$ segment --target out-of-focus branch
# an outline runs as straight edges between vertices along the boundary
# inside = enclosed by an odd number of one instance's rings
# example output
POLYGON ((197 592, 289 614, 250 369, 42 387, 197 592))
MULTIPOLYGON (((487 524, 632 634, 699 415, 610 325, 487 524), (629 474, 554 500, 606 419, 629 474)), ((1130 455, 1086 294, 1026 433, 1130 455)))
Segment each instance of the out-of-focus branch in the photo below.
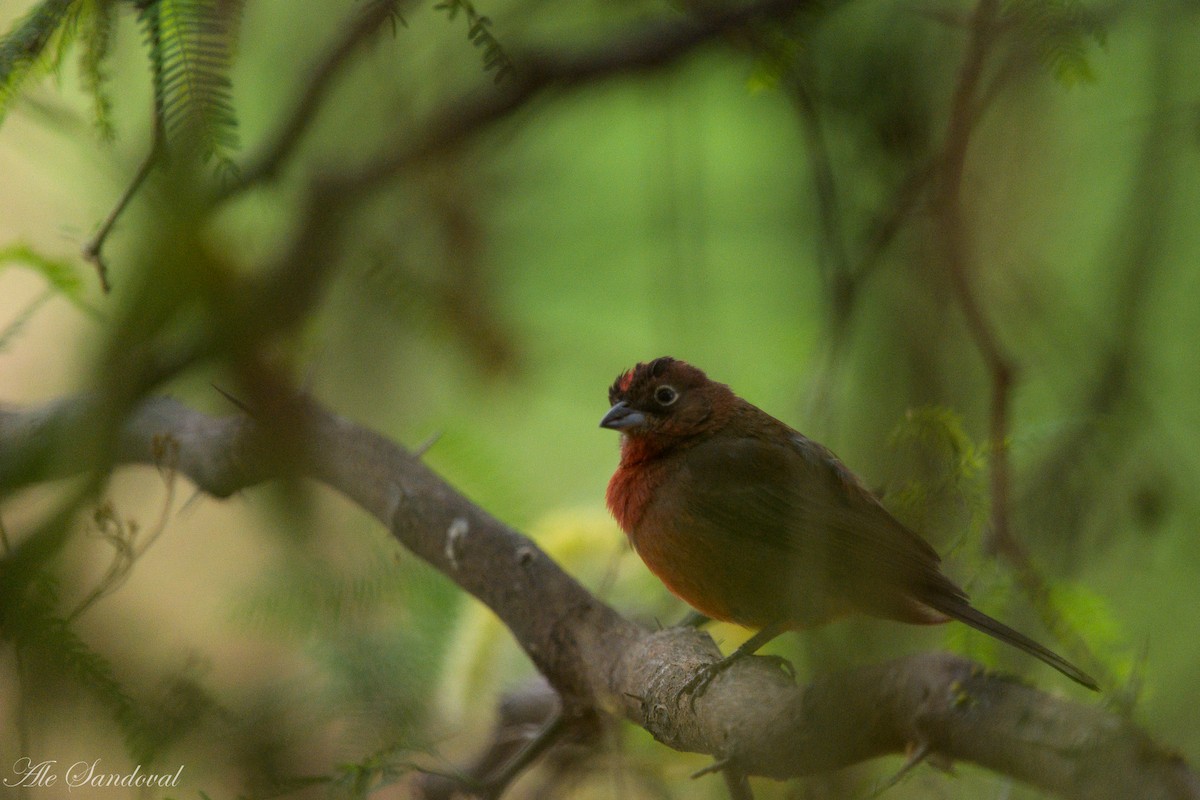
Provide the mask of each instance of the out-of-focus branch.
POLYGON ((455 774, 424 772, 416 783, 419 796, 425 800, 451 800, 472 793, 487 800, 500 797, 514 778, 538 756, 553 748, 557 751, 555 760, 557 769, 570 769, 577 764, 572 755, 585 756, 597 747, 602 733, 599 717, 593 714, 568 719, 563 715, 559 697, 544 680, 536 679, 503 698, 498 708, 497 719, 488 742, 482 751, 455 774))
POLYGON ((1084 655, 1093 668, 1099 665, 1087 645, 1057 611, 1050 599, 1050 586, 1010 524, 1011 482, 1009 451, 1011 400, 1017 373, 1016 364, 999 339, 975 293, 971 279, 976 270, 970 244, 968 226, 963 214, 962 185, 972 132, 985 106, 980 92, 987 59, 1001 32, 999 0, 979 0, 971 19, 966 50, 950 106, 948 126, 933 193, 933 206, 945 262, 953 291, 971 337, 989 373, 991 384, 989 416, 989 474, 990 516, 985 548, 1007 561, 1048 629, 1074 653, 1084 655))
MULTIPOLYGON (((977 664, 948 654, 922 654, 819 679, 798 689, 769 660, 749 657, 721 675, 693 705, 678 694, 697 668, 720 655, 710 637, 688 627, 651 632, 634 625, 586 591, 530 541, 467 500, 410 453, 377 434, 302 398, 280 406, 287 422, 206 416, 169 399, 143 401, 125 418, 112 445, 114 462, 156 464, 166 440, 172 441, 176 469, 212 496, 223 497, 275 475, 308 476, 337 490, 385 524, 402 544, 494 610, 560 696, 566 715, 608 711, 632 720, 674 749, 712 754, 734 770, 781 779, 831 770, 917 745, 954 760, 969 760, 1068 798, 1200 798, 1200 780, 1178 755, 1159 746, 1128 721, 984 672, 977 664)), ((88 461, 72 457, 73 426, 92 417, 89 399, 78 397, 27 410, 0 410, 0 488, 9 489, 71 474, 88 461)), ((0 584, 13 563, 20 563, 21 540, 0 564, 0 584)))
POLYGON ((566 90, 619 75, 645 73, 669 66, 696 49, 741 26, 784 17, 810 4, 809 0, 761 0, 743 5, 735 5, 699 15, 649 23, 592 47, 577 50, 507 47, 514 68, 498 86, 489 83, 445 104, 414 132, 410 125, 398 130, 384 147, 380 155, 367 161, 361 169, 343 175, 338 183, 365 192, 387 184, 415 164, 452 148, 466 137, 522 107, 535 98, 554 90, 566 90))
POLYGON ((992 383, 989 425, 991 512, 987 547, 1021 563, 1027 560, 1022 546, 1011 534, 1008 523, 1008 509, 1010 474, 1008 455, 1009 403, 1016 368, 988 321, 971 285, 974 268, 966 223, 963 217, 961 193, 969 143, 979 112, 977 95, 988 54, 994 42, 1000 8, 998 0, 979 0, 970 26, 967 48, 951 103, 948 126, 933 200, 946 264, 954 292, 969 332, 987 367, 992 383))
MULTIPOLYGON (((371 38, 386 21, 398 13, 403 0, 381 1, 366 4, 321 61, 310 73, 302 93, 273 140, 264 146, 242 171, 237 180, 224 183, 218 190, 216 199, 220 200, 241 192, 264 180, 270 179, 292 154, 303 135, 314 119, 333 80, 357 49, 371 38)), ((82 256, 96 267, 102 289, 106 294, 111 288, 103 248, 116 223, 163 155, 163 130, 160 120, 154 127, 153 139, 149 152, 127 187, 94 234, 82 248, 82 256)))
MULTIPOLYGON (((356 169, 340 175, 320 175, 309 182, 308 207, 324 211, 326 202, 336 204, 328 216, 334 217, 392 182, 407 169, 458 144, 481 129, 509 115, 531 99, 553 88, 571 88, 616 75, 661 69, 732 28, 754 21, 782 17, 808 4, 806 0, 762 0, 748 5, 719 10, 697 17, 652 23, 599 45, 573 52, 532 49, 512 54, 514 69, 499 86, 489 84, 444 103, 424 124, 403 127, 374 156, 356 169)), ((334 80, 356 51, 378 33, 383 24, 399 12, 406 0, 382 1, 367 4, 349 24, 312 71, 304 89, 277 132, 245 166, 239 178, 218 190, 213 199, 218 203, 272 177, 287 163, 327 96, 334 80)), ((158 160, 161 147, 157 144, 92 240, 84 248, 84 256, 96 265, 107 292, 107 267, 101 251, 109 233, 158 160)))
POLYGON ((255 329, 243 335, 250 338, 264 328, 283 329, 304 317, 321 292, 341 246, 344 224, 356 207, 396 181, 408 171, 446 153, 540 97, 555 90, 568 90, 619 75, 645 73, 666 67, 730 30, 751 22, 784 17, 807 5, 809 0, 762 0, 694 16, 649 23, 579 51, 509 48, 513 69, 498 86, 490 82, 447 101, 416 126, 407 121, 364 163, 344 171, 314 174, 302 199, 295 236, 276 263, 229 296, 232 302, 250 313, 235 313, 232 319, 245 321, 255 329))
MULTIPOLYGON (((1085 333, 1097 370, 1095 380, 1084 395, 1083 415, 1066 429, 1036 467, 1036 474, 1028 482, 1030 495, 1050 510, 1068 544, 1079 548, 1082 524, 1095 510, 1096 494, 1110 493, 1114 487, 1109 483, 1138 449, 1134 439, 1157 425, 1154 401, 1144 394, 1146 382, 1139 371, 1148 361, 1148 318, 1156 285, 1169 261, 1168 249, 1170 212, 1177 202, 1174 190, 1178 154, 1171 146, 1173 134, 1173 51, 1170 45, 1175 19, 1169 6, 1153 9, 1154 23, 1148 27, 1154 37, 1145 91, 1153 102, 1146 116, 1149 125, 1142 139, 1125 200, 1126 209, 1108 234, 1109 268, 1117 279, 1107 308, 1098 316, 1104 328, 1085 333), (1072 492, 1061 478, 1087 468, 1080 465, 1098 465, 1094 493, 1072 492)), ((1161 437, 1156 444, 1156 463, 1168 465, 1181 455, 1170 451, 1175 437, 1161 437)), ((1162 471, 1167 480, 1154 491, 1170 494, 1170 470, 1162 471)), ((1108 16, 1129 11, 1122 3, 1109 8, 1108 16)))
POLYGON ((239 179, 222 187, 219 198, 223 199, 242 192, 264 181, 272 179, 293 154, 303 136, 315 119, 336 77, 349 62, 352 56, 375 37, 389 20, 395 20, 405 6, 409 4, 408 0, 375 0, 357 7, 354 18, 347 24, 339 37, 307 75, 300 95, 272 138, 268 140, 240 171, 239 179))

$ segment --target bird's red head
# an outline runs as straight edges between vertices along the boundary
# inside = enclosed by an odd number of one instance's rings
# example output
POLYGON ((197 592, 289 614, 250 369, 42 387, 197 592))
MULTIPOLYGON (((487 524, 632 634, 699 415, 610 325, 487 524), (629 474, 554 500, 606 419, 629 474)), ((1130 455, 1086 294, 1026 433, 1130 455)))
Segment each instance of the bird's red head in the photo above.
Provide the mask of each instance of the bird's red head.
POLYGON ((641 363, 617 377, 609 390, 609 400, 612 406, 600 423, 601 427, 612 429, 636 439, 678 439, 713 430, 724 424, 734 403, 734 395, 726 385, 709 380, 703 371, 685 362, 669 357, 661 357, 647 363, 641 363))

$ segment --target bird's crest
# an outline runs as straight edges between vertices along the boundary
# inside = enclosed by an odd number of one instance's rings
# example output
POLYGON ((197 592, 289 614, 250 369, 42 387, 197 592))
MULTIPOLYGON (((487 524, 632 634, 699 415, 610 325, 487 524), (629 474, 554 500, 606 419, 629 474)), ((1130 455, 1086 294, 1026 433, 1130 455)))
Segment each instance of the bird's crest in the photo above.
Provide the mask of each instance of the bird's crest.
POLYGON ((670 356, 664 356, 649 362, 638 363, 635 367, 622 373, 617 378, 609 389, 609 401, 615 403, 621 396, 629 394, 646 382, 659 378, 673 365, 683 363, 670 356))

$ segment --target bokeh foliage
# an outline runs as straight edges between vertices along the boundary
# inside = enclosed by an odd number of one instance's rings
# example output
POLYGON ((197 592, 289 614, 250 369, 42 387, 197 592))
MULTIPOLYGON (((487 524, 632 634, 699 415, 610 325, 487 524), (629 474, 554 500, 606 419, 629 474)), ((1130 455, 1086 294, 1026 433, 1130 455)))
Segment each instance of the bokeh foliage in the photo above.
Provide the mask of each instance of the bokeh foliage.
MULTIPOLYGON (((616 443, 597 427, 611 377, 634 362, 669 353, 695 362, 757 404, 831 446, 939 549, 981 607, 1066 648, 1082 642, 1111 681, 1109 699, 1196 762, 1200 749, 1193 711, 1200 548, 1194 535, 1200 381, 1191 356, 1198 316, 1195 47, 1200 21, 1188 3, 996 2, 961 189, 977 300, 1016 367, 1007 449, 1012 461, 1011 524, 1053 590, 1041 599, 987 546, 990 378, 957 302, 933 201, 976 3, 814 2, 792 17, 736 30, 652 73, 561 87, 411 165, 371 193, 314 204, 321 178, 353 171, 425 134, 441 108, 514 81, 527 53, 600 47, 654 21, 681 22, 691 4, 289 2, 5 0, 0 15, 10 33, 0 46, 0 152, 30 164, 46 184, 3 187, 1 355, 79 352, 77 374, 36 390, 0 371, 4 402, 37 402, 85 388, 108 399, 108 413, 95 421, 96 466, 104 473, 103 432, 140 395, 168 390, 217 413, 233 413, 212 382, 261 413, 281 391, 302 386, 333 407, 415 446, 437 434, 426 460, 489 511, 527 530, 606 599, 642 621, 670 623, 684 610, 642 572, 600 506, 616 443), (64 131, 72 153, 121 164, 85 204, 63 206, 64 221, 90 232, 144 163, 152 167, 103 249, 113 292, 24 206, 58 197, 46 186, 70 181, 55 145, 21 131, 64 131), (381 9, 379 31, 353 47, 286 158, 261 180, 253 167, 352 22, 381 9), (28 323, 61 306, 60 322, 38 338, 28 323)), ((95 752, 114 764, 189 765, 183 796, 357 795, 398 791, 413 764, 447 769, 480 744, 499 696, 530 674, 497 622, 334 497, 287 481, 222 503, 169 490, 166 534, 86 616, 71 612, 110 576, 96 567, 137 549, 135 530, 153 528, 164 506, 162 482, 147 470, 111 484, 101 478, 5 495, 4 665, 0 772, 11 753, 95 752), (193 550, 169 535, 200 516, 193 550), (195 615, 207 620, 177 641, 164 635, 195 615), (213 587, 216 600, 192 610, 189 594, 213 587), (153 576, 183 561, 172 586, 153 576)), ((804 675, 921 648, 951 646, 1051 687, 1055 677, 959 628, 922 631, 851 621, 778 643, 804 675)), ((576 796, 722 796, 716 780, 685 781, 704 761, 670 753, 620 726, 596 769, 554 779, 576 796)), ((862 797, 888 764, 790 786, 756 784, 764 796, 862 797)), ((895 797, 990 796, 1001 779, 969 772, 957 782, 929 770, 891 791, 895 797)), ((720 628, 726 646, 744 634, 720 628)))

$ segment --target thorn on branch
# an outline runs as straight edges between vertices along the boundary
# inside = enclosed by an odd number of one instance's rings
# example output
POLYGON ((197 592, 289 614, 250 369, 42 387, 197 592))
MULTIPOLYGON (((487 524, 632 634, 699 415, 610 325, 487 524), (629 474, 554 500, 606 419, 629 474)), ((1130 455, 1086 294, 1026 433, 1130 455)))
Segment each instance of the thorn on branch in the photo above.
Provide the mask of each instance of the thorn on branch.
POLYGON ((441 431, 435 432, 413 450, 413 455, 420 460, 433 446, 439 442, 443 434, 441 431))
POLYGON ((254 413, 247 404, 229 392, 225 390, 216 384, 212 382, 211 387, 220 394, 229 402, 248 416, 255 417, 254 413))
POLYGON ((897 772, 882 782, 867 796, 867 800, 874 800, 899 783, 917 766, 928 759, 933 752, 927 740, 922 740, 910 745, 910 751, 905 762, 897 772))
POLYGON ((694 780, 704 776, 718 772, 724 769, 731 764, 731 759, 727 757, 715 760, 711 763, 692 773, 689 778, 694 780))

